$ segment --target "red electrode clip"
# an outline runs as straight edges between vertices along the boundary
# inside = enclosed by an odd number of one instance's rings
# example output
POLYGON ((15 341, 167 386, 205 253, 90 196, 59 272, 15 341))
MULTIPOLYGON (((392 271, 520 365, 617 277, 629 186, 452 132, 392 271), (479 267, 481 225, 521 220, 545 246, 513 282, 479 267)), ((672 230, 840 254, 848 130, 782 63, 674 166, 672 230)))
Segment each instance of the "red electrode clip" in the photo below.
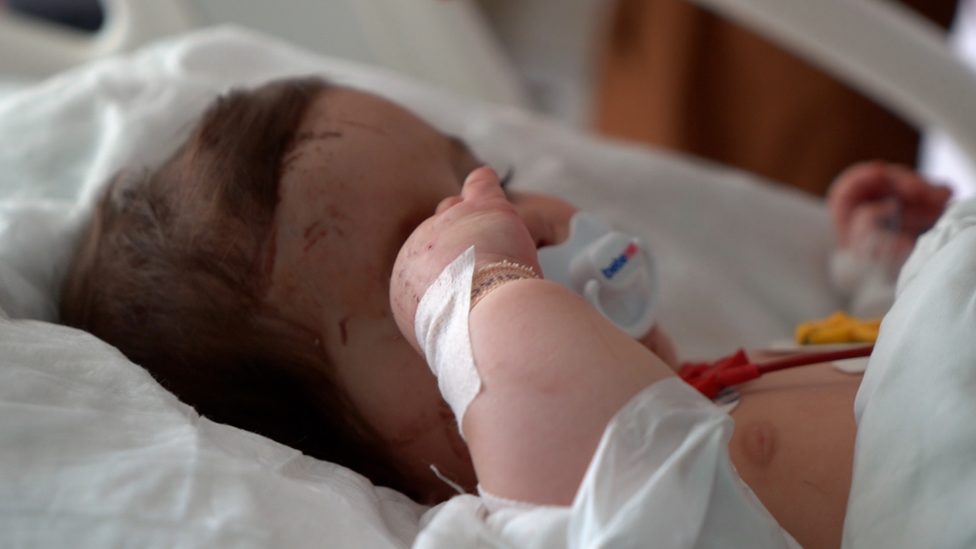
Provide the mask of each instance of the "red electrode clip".
POLYGON ((741 349, 733 355, 721 359, 714 363, 684 363, 679 371, 679 376, 707 397, 714 398, 726 387, 733 386, 760 377, 761 372, 758 366, 749 360, 744 350, 741 349))

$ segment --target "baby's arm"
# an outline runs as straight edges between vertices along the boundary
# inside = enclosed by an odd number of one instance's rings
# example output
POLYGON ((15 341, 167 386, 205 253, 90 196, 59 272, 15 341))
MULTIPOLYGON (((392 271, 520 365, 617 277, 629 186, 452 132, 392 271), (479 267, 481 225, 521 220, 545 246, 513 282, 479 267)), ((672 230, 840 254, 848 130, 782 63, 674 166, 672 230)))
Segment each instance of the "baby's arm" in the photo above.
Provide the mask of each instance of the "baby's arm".
MULTIPOLYGON (((473 307, 468 320, 473 358, 483 385, 461 420, 482 489, 502 497, 542 504, 570 504, 607 424, 618 410, 645 387, 674 373, 657 357, 606 320, 581 298, 558 284, 539 279, 519 279, 496 287, 473 307)), ((442 202, 435 216, 419 226, 401 250, 394 268, 391 293, 394 314, 403 334, 419 350, 413 325, 417 306, 428 286, 452 260, 473 244, 476 251, 475 269, 503 259, 538 269, 535 248, 524 225, 505 198, 494 172, 484 167, 470 174, 461 195, 442 202)))

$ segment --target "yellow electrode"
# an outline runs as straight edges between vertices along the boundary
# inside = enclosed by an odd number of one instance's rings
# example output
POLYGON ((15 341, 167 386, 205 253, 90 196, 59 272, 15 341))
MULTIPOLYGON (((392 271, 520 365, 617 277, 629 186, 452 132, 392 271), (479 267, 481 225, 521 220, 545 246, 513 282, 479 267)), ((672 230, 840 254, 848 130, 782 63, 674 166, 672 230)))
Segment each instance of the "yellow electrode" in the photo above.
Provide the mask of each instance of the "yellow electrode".
POLYGON ((795 331, 795 339, 798 344, 855 343, 859 342, 872 343, 876 341, 882 319, 858 319, 839 311, 826 318, 810 321, 800 324, 795 331))

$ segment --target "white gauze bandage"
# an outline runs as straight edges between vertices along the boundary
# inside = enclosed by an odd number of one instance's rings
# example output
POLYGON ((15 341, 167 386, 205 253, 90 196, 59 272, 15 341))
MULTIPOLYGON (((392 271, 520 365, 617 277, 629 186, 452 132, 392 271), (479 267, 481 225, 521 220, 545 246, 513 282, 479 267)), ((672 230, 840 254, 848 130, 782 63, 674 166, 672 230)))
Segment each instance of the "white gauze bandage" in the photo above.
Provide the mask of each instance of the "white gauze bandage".
POLYGON ((468 319, 470 310, 471 292, 475 261, 475 251, 473 245, 446 267, 425 293, 418 306, 415 317, 415 331, 418 344, 422 349, 429 366, 437 378, 440 392, 454 413, 463 437, 462 422, 466 409, 481 389, 481 379, 474 362, 470 340, 468 319))

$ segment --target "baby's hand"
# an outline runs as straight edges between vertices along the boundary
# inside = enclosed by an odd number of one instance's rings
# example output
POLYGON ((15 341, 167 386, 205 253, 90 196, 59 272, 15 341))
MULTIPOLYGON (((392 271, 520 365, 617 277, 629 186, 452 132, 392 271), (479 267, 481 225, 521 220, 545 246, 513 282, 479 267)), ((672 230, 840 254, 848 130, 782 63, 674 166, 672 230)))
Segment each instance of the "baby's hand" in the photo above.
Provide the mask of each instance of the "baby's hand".
POLYGON ((438 206, 434 215, 417 227, 400 250, 394 266, 390 292, 394 316, 401 330, 416 349, 414 319, 417 307, 427 289, 446 267, 471 246, 475 245, 476 257, 475 269, 487 264, 506 260, 530 267, 540 274, 535 244, 526 226, 504 194, 495 171, 489 167, 483 167, 474 171, 467 177, 460 195, 444 199, 438 206))
POLYGON ((828 202, 840 248, 874 255, 887 254, 888 258, 899 262, 904 260, 913 247, 917 237, 932 227, 941 215, 951 194, 950 188, 931 184, 907 167, 877 162, 856 164, 842 173, 833 183, 828 194, 828 202))

